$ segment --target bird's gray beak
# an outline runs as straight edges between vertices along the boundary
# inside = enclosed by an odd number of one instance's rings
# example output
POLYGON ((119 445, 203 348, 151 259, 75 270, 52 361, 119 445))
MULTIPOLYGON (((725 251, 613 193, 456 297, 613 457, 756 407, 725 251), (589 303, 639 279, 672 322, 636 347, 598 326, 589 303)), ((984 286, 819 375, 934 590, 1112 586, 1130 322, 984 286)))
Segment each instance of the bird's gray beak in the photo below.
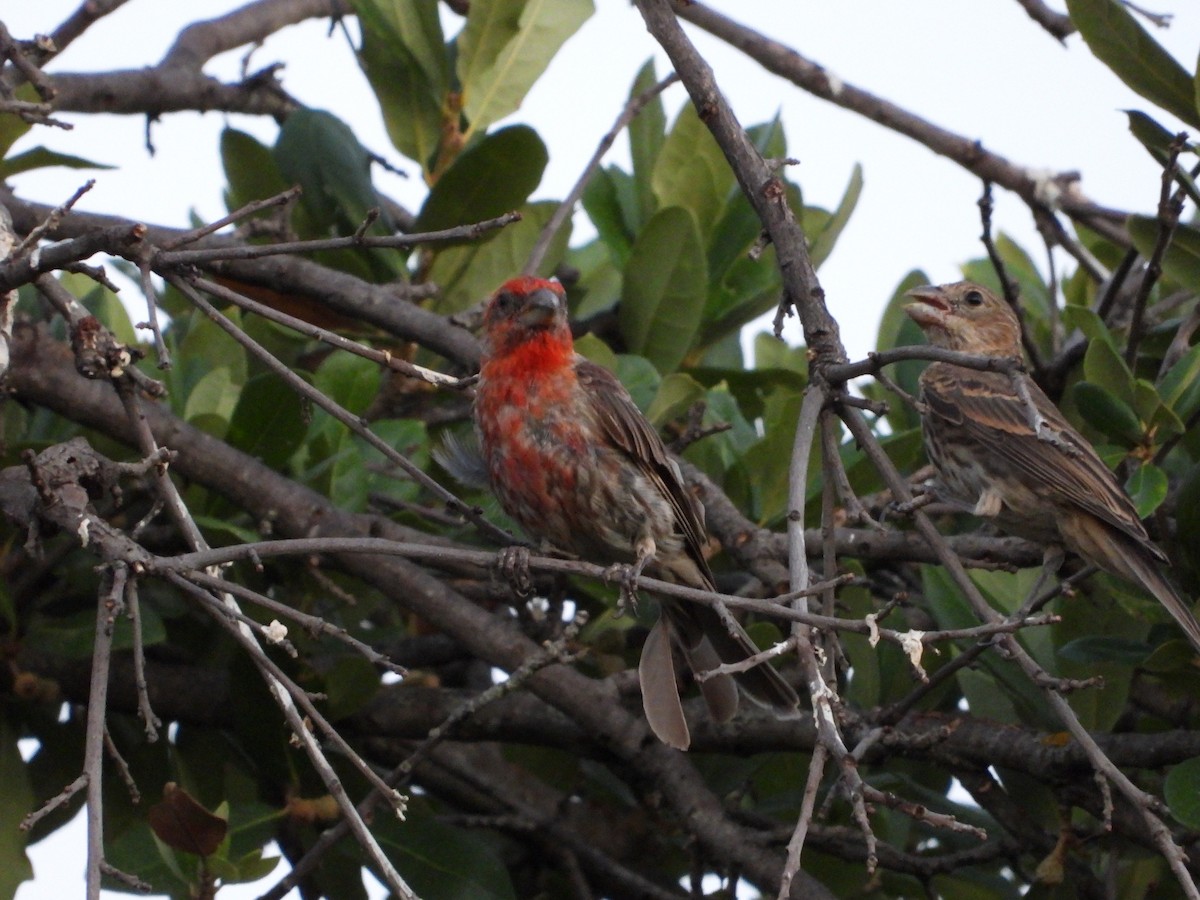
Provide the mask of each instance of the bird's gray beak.
POLYGON ((555 318, 560 309, 560 301, 557 295, 549 289, 541 288, 529 295, 521 312, 521 318, 524 325, 532 326, 546 324, 555 318))
POLYGON ((904 311, 922 328, 935 325, 941 325, 950 309, 942 289, 936 286, 927 285, 914 288, 905 293, 907 297, 913 298, 914 302, 904 306, 904 311))

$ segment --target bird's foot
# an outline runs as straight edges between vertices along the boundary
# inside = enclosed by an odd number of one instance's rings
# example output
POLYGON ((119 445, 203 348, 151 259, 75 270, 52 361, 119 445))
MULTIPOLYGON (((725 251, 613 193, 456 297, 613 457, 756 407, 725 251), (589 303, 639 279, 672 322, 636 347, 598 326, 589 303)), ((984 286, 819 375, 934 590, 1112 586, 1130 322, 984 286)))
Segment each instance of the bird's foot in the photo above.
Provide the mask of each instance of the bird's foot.
POLYGON ((903 517, 910 517, 917 511, 937 501, 938 497, 936 489, 928 485, 912 485, 911 490, 913 495, 911 500, 895 502, 890 505, 890 509, 896 514, 903 517))
POLYGON ((638 592, 640 576, 643 569, 650 557, 642 557, 633 564, 618 563, 611 566, 605 572, 605 582, 617 582, 619 586, 619 594, 617 604, 616 617, 624 615, 627 610, 637 613, 638 592))
POLYGON ((519 596, 524 597, 532 592, 533 586, 529 566, 530 551, 528 547, 523 545, 515 545, 503 548, 497 553, 497 568, 519 596))

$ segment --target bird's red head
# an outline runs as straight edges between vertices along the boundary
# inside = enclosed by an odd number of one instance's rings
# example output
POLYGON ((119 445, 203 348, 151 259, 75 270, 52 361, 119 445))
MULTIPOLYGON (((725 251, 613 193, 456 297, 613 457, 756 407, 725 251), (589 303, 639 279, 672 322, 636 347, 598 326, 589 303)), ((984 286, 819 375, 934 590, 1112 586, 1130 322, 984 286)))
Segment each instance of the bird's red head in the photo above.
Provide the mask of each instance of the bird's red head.
POLYGON ((1016 315, 1007 302, 982 286, 966 281, 946 285, 917 287, 906 294, 916 301, 904 307, 907 313, 922 329, 933 345, 953 350, 987 356, 1021 357, 1020 327, 1016 315))
POLYGON ((568 324, 564 290, 560 282, 523 275, 505 282, 488 301, 483 314, 484 341, 486 355, 493 356, 504 354, 534 339, 565 345, 570 350, 572 342, 568 324))

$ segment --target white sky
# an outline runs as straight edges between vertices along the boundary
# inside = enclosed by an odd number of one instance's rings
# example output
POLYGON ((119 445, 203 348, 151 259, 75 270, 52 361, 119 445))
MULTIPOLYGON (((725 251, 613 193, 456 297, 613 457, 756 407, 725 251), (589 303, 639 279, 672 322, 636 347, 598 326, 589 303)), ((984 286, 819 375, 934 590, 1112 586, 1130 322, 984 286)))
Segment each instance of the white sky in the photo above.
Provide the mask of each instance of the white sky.
MULTIPOLYGON (((1077 35, 1064 48, 1029 20, 1015 0, 839 0, 709 0, 714 7, 805 54, 847 82, 871 91, 1033 169, 1079 170, 1084 192, 1103 205, 1153 214, 1160 184, 1157 168, 1126 129, 1125 108, 1150 109, 1089 54, 1077 35)), ((935 283, 958 279, 960 263, 980 255, 977 180, 911 141, 810 96, 687 25, 744 125, 762 121, 781 111, 807 203, 835 206, 856 162, 864 164, 865 192, 833 255, 819 273, 852 360, 872 349, 880 313, 896 284, 911 268, 923 268, 935 283)), ((78 125, 73 132, 37 128, 16 147, 17 152, 39 144, 123 167, 94 174, 98 183, 79 208, 183 226, 191 211, 208 220, 225 213, 216 138, 227 121, 272 143, 273 122, 211 113, 169 115, 153 126, 154 157, 144 150, 144 119, 134 117, 63 116, 78 125)), ((532 124, 549 146, 550 162, 537 198, 563 197, 622 106, 634 75, 645 58, 658 55, 660 76, 668 69, 634 9, 625 0, 597 0, 598 12, 567 45, 512 120, 532 124)), ((284 31, 254 53, 251 70, 284 59, 283 84, 300 102, 335 112, 352 126, 364 145, 411 172, 417 170, 390 148, 375 102, 340 32, 329 37, 327 23, 313 22, 284 31)), ((244 0, 132 1, 77 40, 50 68, 51 73, 137 67, 157 62, 183 24, 236 9, 244 0)), ((38 877, 18 890, 18 900, 42 900, 77 895, 84 854, 80 820, 30 850, 38 877)), ((17 38, 50 31, 78 5, 79 0, 0 0, 0 18, 17 38)), ((1200 3, 1159 0, 1152 8, 1176 14, 1171 29, 1152 32, 1191 72, 1200 46, 1200 3)), ((49 169, 12 179, 20 195, 52 204, 66 199, 90 173, 49 169)), ((1022 203, 999 190, 994 225, 1016 238, 1045 270, 1042 244, 1022 203)), ((378 184, 413 209, 424 193, 419 180, 377 175, 378 184)), ((237 50, 210 63, 209 74, 236 79, 243 52, 237 50)), ((678 85, 664 96, 669 112, 686 97, 678 85)), ((628 165, 627 143, 619 140, 609 159, 628 165)), ((222 890, 222 898, 256 897, 256 888, 222 890)), ((784 337, 799 342, 799 325, 791 321, 784 337)), ((1156 112, 1161 123, 1174 131, 1179 124, 1156 112)))

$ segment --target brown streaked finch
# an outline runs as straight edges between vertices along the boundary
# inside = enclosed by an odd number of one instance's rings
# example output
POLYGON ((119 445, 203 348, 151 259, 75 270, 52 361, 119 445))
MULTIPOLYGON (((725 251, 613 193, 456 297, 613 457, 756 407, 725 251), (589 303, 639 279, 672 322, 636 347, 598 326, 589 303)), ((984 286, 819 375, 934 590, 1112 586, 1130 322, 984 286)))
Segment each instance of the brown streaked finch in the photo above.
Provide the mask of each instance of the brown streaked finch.
MULTIPOLYGON (((523 276, 506 282, 491 298, 484 311, 484 354, 474 405, 476 428, 489 481, 504 510, 530 535, 584 559, 602 564, 625 563, 660 579, 710 591, 716 588, 702 549, 706 541, 702 507, 685 486, 676 463, 623 386, 609 371, 581 357, 574 351, 561 284, 523 276)), ((643 645, 639 674, 646 717, 655 736, 673 747, 686 750, 691 740, 679 697, 674 654, 679 651, 693 672, 709 671, 722 663, 737 663, 758 652, 746 633, 730 619, 728 628, 712 607, 662 598, 662 614, 643 645)), ((796 693, 768 663, 737 674, 737 679, 752 699, 791 712, 798 704, 796 693)), ((728 721, 738 709, 738 689, 727 674, 702 680, 701 691, 714 721, 728 721)))
MULTIPOLYGON (((920 396, 925 447, 941 481, 938 496, 978 516, 995 521, 1005 531, 1045 545, 1061 545, 1102 569, 1146 589, 1169 611, 1195 647, 1200 651, 1200 626, 1192 612, 1192 604, 1175 589, 1162 570, 1168 565, 1167 557, 1150 539, 1129 496, 1087 440, 1072 427, 1028 374, 983 371, 935 361, 920 376, 920 396), (1014 378, 1021 380, 1029 402, 1017 390, 1014 378)), ((907 292, 915 301, 904 308, 934 346, 980 356, 1022 359, 1019 321, 1009 304, 986 288, 966 281, 945 285, 920 287, 907 292)))

